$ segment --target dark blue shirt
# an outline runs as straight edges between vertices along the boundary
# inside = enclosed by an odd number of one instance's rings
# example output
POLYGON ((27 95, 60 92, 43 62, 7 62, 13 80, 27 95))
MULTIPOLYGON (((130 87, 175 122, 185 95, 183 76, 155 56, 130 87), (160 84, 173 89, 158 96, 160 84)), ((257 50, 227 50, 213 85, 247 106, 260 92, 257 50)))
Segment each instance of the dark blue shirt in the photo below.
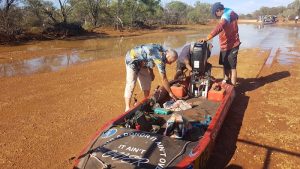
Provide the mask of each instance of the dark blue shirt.
POLYGON ((190 60, 190 52, 191 44, 187 44, 189 45, 184 46, 180 53, 178 57, 178 61, 181 63, 185 63, 184 62, 185 59, 190 60))

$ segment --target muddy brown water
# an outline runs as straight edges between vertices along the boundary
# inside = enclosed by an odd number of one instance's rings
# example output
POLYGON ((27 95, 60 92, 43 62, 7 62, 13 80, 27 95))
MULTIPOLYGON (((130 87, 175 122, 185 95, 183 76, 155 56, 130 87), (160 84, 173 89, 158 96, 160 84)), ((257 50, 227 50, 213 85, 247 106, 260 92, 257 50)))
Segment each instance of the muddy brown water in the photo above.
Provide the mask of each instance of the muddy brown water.
MULTIPOLYGON (((35 73, 60 70, 61 68, 84 62, 87 62, 105 58, 119 57, 124 56, 125 52, 132 47, 139 44, 150 43, 156 43, 161 44, 167 48, 169 47, 174 48, 179 52, 185 44, 196 40, 200 37, 204 37, 211 29, 205 29, 200 32, 202 33, 196 32, 187 34, 175 35, 170 35, 166 34, 162 36, 149 37, 131 37, 109 38, 101 38, 82 40, 70 41, 50 41, 26 44, 24 45, 9 47, 0 47, 0 77, 6 77, 18 75, 29 75, 35 73), (19 58, 15 56, 28 56, 25 58, 19 58)), ((285 51, 287 47, 295 47, 295 41, 300 38, 299 29, 298 27, 277 27, 268 25, 268 26, 261 27, 254 24, 239 24, 240 36, 242 42, 241 49, 254 48, 271 49, 271 56, 267 63, 270 64, 278 49, 285 51)), ((289 64, 295 55, 285 52, 287 55, 280 58, 281 63, 289 64)), ((216 37, 212 42, 214 47, 212 53, 214 56, 219 52, 218 41, 216 37)))
MULTIPOLYGON (((161 43, 179 50, 184 44, 197 39, 197 35, 205 34, 209 30, 196 31, 166 32, 133 37, 124 37, 121 43, 122 47, 115 47, 121 38, 96 39, 73 41, 54 41, 34 42, 17 46, 0 46, 1 70, 0 87, 0 168, 10 168, 14 169, 25 168, 48 168, 59 169, 72 167, 73 160, 87 143, 96 131, 108 121, 117 116, 124 111, 123 94, 125 82, 125 71, 123 54, 129 48, 138 43, 151 42, 161 43), (23 61, 28 62, 34 60, 29 64, 23 65, 23 61), (81 61, 76 63, 76 58, 81 61), (20 66, 14 64, 18 62, 20 66), (19 74, 17 70, 21 70, 19 74)), ((269 25, 259 29, 254 25, 240 25, 242 45, 238 57, 238 78, 237 95, 219 133, 215 146, 208 164, 209 168, 243 168, 284 169, 288 168, 297 169, 300 163, 300 126, 299 106, 300 98, 300 56, 299 27, 294 26, 286 27, 280 27, 269 25), (267 66, 263 66, 267 60, 267 66)), ((170 80, 174 73, 175 65, 167 66, 167 73, 170 80)), ((221 69, 215 68, 212 73, 219 80, 222 76, 221 69)), ((156 77, 153 83, 153 89, 161 82, 159 76, 155 70, 156 77)), ((213 57, 209 60, 214 66, 218 66, 218 57, 213 57)), ((137 87, 135 93, 141 96, 142 92, 137 87)), ((218 53, 217 45, 215 45, 214 54, 218 53)))

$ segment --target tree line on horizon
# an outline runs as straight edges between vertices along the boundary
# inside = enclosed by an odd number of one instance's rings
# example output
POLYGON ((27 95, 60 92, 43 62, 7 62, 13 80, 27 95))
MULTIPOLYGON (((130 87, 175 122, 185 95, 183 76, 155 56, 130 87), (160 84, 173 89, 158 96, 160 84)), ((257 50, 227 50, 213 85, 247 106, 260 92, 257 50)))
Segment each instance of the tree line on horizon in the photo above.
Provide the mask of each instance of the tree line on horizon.
MULTIPOLYGON (((79 34, 84 31, 103 26, 110 26, 120 30, 127 28, 151 28, 160 27, 166 25, 193 24, 207 24, 211 18, 210 11, 211 4, 198 1, 192 6, 180 1, 172 1, 168 3, 163 7, 160 0, 56 0, 52 1, 46 0, 0 0, 0 35, 11 37, 27 32, 39 32, 43 33, 56 32, 63 32, 63 34, 79 34)), ((300 0, 295 0, 286 7, 263 7, 251 14, 244 15, 240 15, 241 18, 255 18, 260 15, 265 15, 270 14, 274 15, 291 16, 299 14, 300 10, 300 0)))
POLYGON ((292 20, 298 15, 299 17, 300 13, 300 0, 294 0, 294 1, 286 6, 270 7, 266 7, 264 6, 250 14, 242 14, 241 13, 240 18, 247 19, 258 19, 259 16, 270 15, 274 15, 278 17, 280 17, 287 20, 292 20))

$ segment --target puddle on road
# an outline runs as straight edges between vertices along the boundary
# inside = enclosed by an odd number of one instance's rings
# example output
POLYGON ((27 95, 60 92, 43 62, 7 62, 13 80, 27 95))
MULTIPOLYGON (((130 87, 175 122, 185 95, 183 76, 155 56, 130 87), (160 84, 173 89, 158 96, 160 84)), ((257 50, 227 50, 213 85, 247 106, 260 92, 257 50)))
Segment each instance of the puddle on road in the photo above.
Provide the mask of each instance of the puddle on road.
POLYGON ((278 63, 282 64, 283 65, 290 65, 296 62, 299 62, 300 60, 300 52, 292 51, 291 50, 293 49, 287 48, 280 48, 280 52, 278 57, 277 55, 277 59, 278 63))
POLYGON ((40 57, 26 60, 19 60, 15 61, 12 63, 5 63, 0 65, 0 76, 4 76, 8 77, 18 75, 29 75, 35 73, 40 73, 52 71, 56 71, 62 68, 63 67, 67 67, 67 66, 89 61, 93 60, 93 58, 81 58, 75 53, 74 53, 70 55, 59 55, 55 57, 51 57, 45 56, 40 57))
MULTIPOLYGON (((179 52, 185 44, 196 40, 200 37, 204 37, 211 31, 208 29, 200 32, 190 33, 191 34, 169 35, 163 33, 159 36, 152 37, 150 36, 144 36, 117 38, 100 38, 84 40, 72 40, 66 41, 62 40, 58 41, 46 41, 18 46, 10 47, 0 47, 0 59, 6 58, 7 62, 0 62, 0 77, 7 77, 19 75, 29 75, 35 73, 47 72, 52 71, 56 71, 62 68, 81 63, 106 58, 123 57, 126 51, 138 44, 151 43, 156 43, 161 44, 167 48, 169 47, 174 48, 179 52), (21 56, 26 55, 28 59, 19 59, 17 60, 9 58, 19 58, 11 56, 21 56)), ((240 49, 255 48, 260 48, 264 50, 271 50, 270 56, 266 63, 270 65, 276 55, 276 51, 281 50, 278 59, 281 64, 291 64, 295 59, 299 58, 300 54, 289 50, 291 48, 296 47, 297 40, 300 39, 300 28, 294 27, 280 27, 269 25, 262 27, 252 24, 240 24, 239 26, 240 38, 242 42, 240 49)), ((214 38, 212 42, 214 46, 212 53, 212 55, 217 55, 219 52, 218 38, 214 38)))
MULTIPOLYGON (((266 65, 270 66, 277 55, 278 55, 278 60, 280 60, 280 64, 290 63, 294 63, 291 59, 290 61, 290 56, 292 51, 289 52, 289 49, 292 48, 297 47, 296 44, 300 37, 300 29, 296 27, 280 27, 272 26, 263 28, 269 30, 270 34, 269 36, 265 37, 260 48, 272 50, 271 51, 270 55, 266 62, 266 65)), ((295 55, 299 57, 299 54, 295 55)))

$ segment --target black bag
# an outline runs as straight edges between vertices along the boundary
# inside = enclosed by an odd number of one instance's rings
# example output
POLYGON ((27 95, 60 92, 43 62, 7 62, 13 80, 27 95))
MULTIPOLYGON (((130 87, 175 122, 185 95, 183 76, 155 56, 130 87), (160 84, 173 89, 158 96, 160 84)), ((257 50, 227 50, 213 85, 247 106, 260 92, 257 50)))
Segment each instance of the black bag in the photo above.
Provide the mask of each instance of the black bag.
POLYGON ((139 126, 139 130, 146 131, 150 131, 152 129, 152 125, 149 119, 147 119, 144 112, 142 111, 138 111, 140 110, 136 111, 134 117, 133 116, 132 122, 135 126, 135 127, 139 126))

